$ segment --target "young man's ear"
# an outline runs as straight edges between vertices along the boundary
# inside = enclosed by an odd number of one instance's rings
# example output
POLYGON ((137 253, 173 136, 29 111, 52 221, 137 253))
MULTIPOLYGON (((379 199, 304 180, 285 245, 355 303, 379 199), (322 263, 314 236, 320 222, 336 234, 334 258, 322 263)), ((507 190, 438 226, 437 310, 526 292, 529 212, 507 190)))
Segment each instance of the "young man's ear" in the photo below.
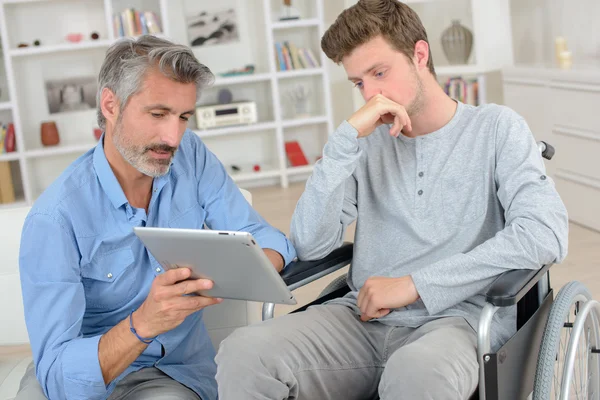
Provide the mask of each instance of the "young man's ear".
POLYGON ((107 121, 110 121, 114 125, 119 116, 119 102, 117 96, 109 88, 103 88, 101 95, 100 104, 102 112, 107 121))
POLYGON ((415 45, 414 55, 414 59, 417 69, 425 68, 426 69, 428 68, 429 54, 430 49, 429 48, 429 44, 423 40, 419 40, 415 45))

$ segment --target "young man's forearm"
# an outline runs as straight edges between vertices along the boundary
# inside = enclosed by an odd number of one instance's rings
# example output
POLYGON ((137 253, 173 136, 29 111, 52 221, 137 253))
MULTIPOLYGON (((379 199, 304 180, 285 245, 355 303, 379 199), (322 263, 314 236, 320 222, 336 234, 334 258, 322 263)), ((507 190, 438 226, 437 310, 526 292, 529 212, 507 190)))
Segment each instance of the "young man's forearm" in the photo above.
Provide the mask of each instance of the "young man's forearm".
POLYGON ((325 147, 323 158, 315 168, 297 205, 292 220, 290 237, 300 258, 306 260, 311 260, 324 257, 338 245, 341 244, 344 230, 356 217, 356 183, 352 175, 358 164, 361 154, 356 135, 356 130, 345 121, 332 136, 325 147))

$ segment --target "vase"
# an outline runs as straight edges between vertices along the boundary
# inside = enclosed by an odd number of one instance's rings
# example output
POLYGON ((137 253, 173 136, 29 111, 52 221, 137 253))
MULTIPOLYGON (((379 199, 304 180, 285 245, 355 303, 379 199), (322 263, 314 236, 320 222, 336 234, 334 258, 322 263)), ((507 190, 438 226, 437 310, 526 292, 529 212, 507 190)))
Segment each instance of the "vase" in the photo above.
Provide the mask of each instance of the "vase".
POLYGON ((57 127, 55 122, 51 121, 45 121, 47 122, 42 122, 41 127, 41 141, 44 146, 53 146, 59 144, 60 140, 57 127))
POLYGON ((444 30, 441 37, 441 42, 444 53, 450 64, 456 65, 457 64, 466 64, 471 54, 473 42, 473 35, 469 29, 462 25, 459 20, 453 20, 452 25, 444 30))

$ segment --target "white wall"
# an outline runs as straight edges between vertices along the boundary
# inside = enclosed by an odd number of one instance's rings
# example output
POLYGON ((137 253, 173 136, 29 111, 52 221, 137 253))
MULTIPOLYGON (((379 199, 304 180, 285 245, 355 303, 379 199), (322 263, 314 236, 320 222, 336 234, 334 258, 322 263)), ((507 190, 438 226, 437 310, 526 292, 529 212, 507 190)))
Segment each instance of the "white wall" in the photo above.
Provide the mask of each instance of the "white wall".
MULTIPOLYGON (((354 88, 353 84, 347 80, 347 76, 343 67, 328 60, 327 66, 331 82, 332 100, 334 123, 336 127, 345 119, 350 117, 354 109, 353 100, 353 96, 359 94, 358 90, 354 88)), ((324 0, 325 7, 324 11, 325 19, 325 26, 328 27, 333 23, 338 15, 344 10, 347 0, 324 0)))
POLYGON ((511 0, 511 8, 513 31, 513 43, 515 54, 515 64, 554 64, 554 38, 561 35, 566 38, 568 47, 573 52, 573 63, 587 65, 592 64, 600 67, 600 25, 597 21, 600 17, 600 1, 596 0, 511 0))

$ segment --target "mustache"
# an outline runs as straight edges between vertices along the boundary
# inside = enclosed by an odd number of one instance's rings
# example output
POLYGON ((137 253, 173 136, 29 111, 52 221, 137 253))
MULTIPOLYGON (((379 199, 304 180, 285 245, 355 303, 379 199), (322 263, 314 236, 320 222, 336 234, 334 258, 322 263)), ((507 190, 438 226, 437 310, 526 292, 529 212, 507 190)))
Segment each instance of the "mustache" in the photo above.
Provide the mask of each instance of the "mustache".
POLYGON ((168 152, 172 154, 174 154, 177 149, 177 148, 169 146, 165 144, 156 144, 145 147, 144 152, 144 153, 150 151, 168 152))

